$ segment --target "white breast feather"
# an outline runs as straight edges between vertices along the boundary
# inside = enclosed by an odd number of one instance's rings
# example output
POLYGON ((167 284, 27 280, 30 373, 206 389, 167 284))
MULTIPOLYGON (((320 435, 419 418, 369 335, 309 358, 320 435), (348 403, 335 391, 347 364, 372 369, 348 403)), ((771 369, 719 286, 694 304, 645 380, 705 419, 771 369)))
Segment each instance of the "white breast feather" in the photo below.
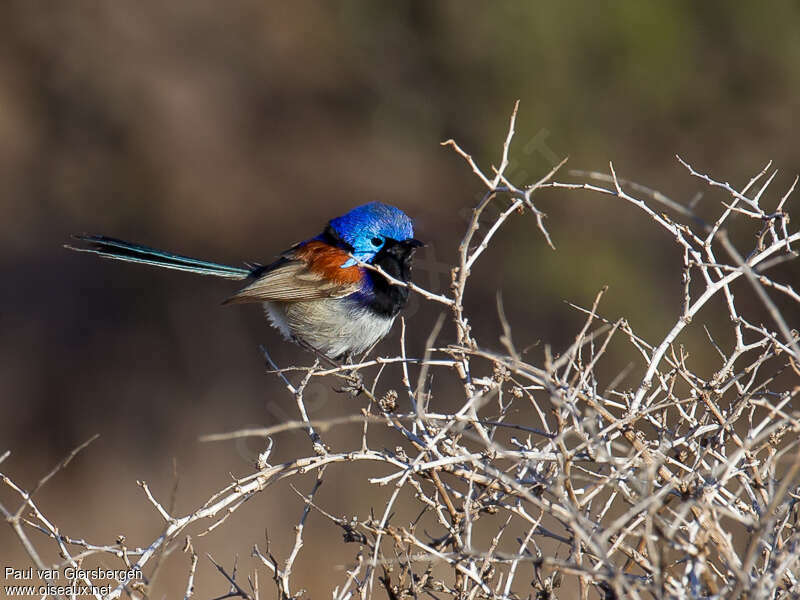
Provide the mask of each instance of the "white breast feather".
POLYGON ((264 302, 265 310, 272 324, 288 339, 297 338, 329 357, 336 358, 346 354, 359 354, 366 351, 389 333, 395 318, 377 315, 367 308, 348 298, 336 299, 326 299, 295 302, 264 302))

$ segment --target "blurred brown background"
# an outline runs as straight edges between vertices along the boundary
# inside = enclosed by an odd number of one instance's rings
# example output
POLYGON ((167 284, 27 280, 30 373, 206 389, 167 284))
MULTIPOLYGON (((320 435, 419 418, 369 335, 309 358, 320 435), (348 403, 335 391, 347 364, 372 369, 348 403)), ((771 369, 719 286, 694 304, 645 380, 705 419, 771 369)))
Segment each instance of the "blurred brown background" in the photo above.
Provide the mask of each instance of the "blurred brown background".
MULTIPOLYGON (((103 261, 61 249, 72 232, 102 233, 221 262, 268 261, 280 250, 319 231, 328 219, 366 201, 379 200, 400 206, 416 219, 417 237, 429 241, 416 277, 427 288, 446 290, 445 264, 452 261, 480 184, 458 157, 438 143, 454 137, 484 166, 496 164, 514 99, 522 100, 510 174, 517 183, 532 183, 564 155, 574 169, 605 170, 612 159, 619 173, 686 202, 703 187, 674 160, 676 152, 701 170, 740 187, 771 158, 780 170, 773 193, 783 193, 800 164, 794 124, 800 96, 800 10, 795 2, 758 3, 524 2, 194 2, 4 2, 0 12, 0 265, 0 451, 13 451, 1 469, 28 487, 76 445, 98 431, 102 437, 40 493, 41 506, 68 534, 107 544, 123 532, 132 546, 151 541, 161 525, 134 481, 144 478, 160 498, 169 498, 174 458, 180 478, 175 511, 184 515, 235 475, 249 472, 247 445, 197 443, 198 435, 295 418, 291 397, 265 369, 257 345, 266 344, 280 365, 309 361, 298 349, 282 342, 256 307, 219 307, 234 287, 229 282, 103 261)), ((516 217, 481 261, 468 292, 478 339, 499 348, 494 290, 500 288, 520 348, 539 342, 564 347, 583 318, 562 301, 589 305, 603 283, 611 286, 602 308, 609 317, 627 316, 638 333, 654 342, 676 318, 681 293, 678 254, 671 240, 634 209, 600 196, 576 192, 543 194, 538 198, 558 251, 548 250, 529 217, 516 217)), ((255 499, 201 543, 228 565, 269 531, 280 556, 301 508, 287 486, 278 487, 255 499)), ((304 547, 299 580, 316 597, 344 577, 335 565, 351 559, 335 528, 313 516, 320 543, 304 547)), ((330 470, 318 500, 335 514, 365 514, 391 491, 361 487, 355 499, 344 475, 330 470)), ((333 393, 322 381, 311 388, 313 418, 355 413, 364 403, 333 393)), ((438 312, 417 302, 410 309, 410 350, 418 352, 438 312)), ((187 561, 174 555, 158 586, 159 595, 181 593, 187 561)), ((8 528, 0 530, 0 564, 29 565, 8 528)), ((299 433, 277 439, 275 461, 309 449, 299 433)), ((223 594, 227 586, 206 567, 197 577, 201 597, 223 594)), ((346 448, 357 430, 346 428, 330 433, 327 442, 346 448)), ((715 215, 721 198, 710 199, 697 210, 715 215)), ((394 353, 398 337, 396 330, 382 348, 394 353)))

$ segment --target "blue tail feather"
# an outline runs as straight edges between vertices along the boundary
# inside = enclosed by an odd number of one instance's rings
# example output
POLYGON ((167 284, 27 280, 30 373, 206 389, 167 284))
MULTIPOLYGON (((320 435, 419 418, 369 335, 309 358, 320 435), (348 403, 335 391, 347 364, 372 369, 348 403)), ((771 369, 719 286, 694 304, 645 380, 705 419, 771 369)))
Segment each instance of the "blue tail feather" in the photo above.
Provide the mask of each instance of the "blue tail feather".
POLYGON ((65 247, 76 251, 93 253, 106 258, 205 275, 209 275, 237 280, 245 279, 250 275, 251 270, 244 268, 230 266, 180 255, 104 236, 83 234, 72 236, 76 239, 86 243, 86 247, 81 247, 65 245, 65 247))

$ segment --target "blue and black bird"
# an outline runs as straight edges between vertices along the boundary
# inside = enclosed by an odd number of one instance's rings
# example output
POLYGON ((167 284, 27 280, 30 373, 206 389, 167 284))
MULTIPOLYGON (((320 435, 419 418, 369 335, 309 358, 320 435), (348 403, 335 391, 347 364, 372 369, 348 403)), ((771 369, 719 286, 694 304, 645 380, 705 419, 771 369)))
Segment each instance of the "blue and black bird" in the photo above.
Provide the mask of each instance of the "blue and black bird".
POLYGON ((77 235, 83 246, 66 246, 73 250, 93 253, 102 257, 236 280, 247 280, 248 284, 227 300, 225 304, 263 302, 269 321, 287 338, 335 361, 365 352, 388 334, 397 315, 407 302, 409 288, 393 284, 379 272, 360 265, 358 261, 379 267, 395 280, 410 282, 412 257, 416 248, 422 245, 414 236, 412 221, 403 211, 390 205, 374 202, 356 208, 330 221, 319 235, 295 245, 269 265, 242 268, 191 258, 99 235, 77 235))

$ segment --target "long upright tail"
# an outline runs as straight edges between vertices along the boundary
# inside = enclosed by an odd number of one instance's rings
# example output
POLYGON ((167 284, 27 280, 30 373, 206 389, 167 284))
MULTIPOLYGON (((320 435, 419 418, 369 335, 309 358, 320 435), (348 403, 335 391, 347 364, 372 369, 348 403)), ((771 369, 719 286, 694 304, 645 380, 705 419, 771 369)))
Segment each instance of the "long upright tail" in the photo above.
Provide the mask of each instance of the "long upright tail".
POLYGON ((103 236, 81 234, 72 237, 85 243, 85 247, 64 245, 69 249, 81 252, 93 253, 105 258, 150 265, 163 268, 219 277, 236 280, 246 279, 251 273, 250 269, 230 266, 170 253, 164 251, 103 236))

